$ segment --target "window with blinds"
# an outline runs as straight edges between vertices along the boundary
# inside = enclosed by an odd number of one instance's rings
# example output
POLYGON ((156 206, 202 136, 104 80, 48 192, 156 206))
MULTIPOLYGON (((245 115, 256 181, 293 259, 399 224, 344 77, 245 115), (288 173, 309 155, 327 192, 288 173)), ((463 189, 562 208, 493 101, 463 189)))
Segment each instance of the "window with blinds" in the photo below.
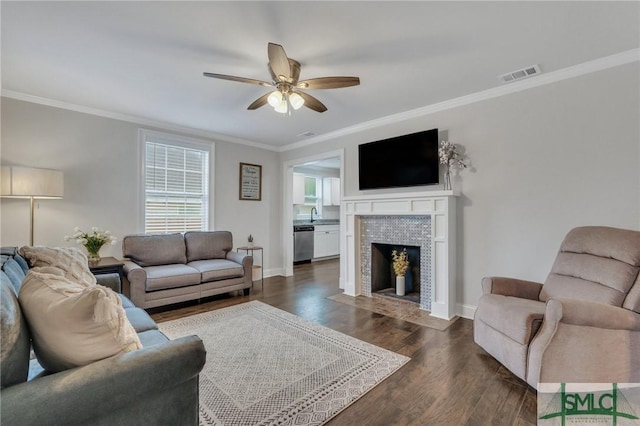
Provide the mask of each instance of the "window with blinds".
POLYGON ((145 157, 144 184, 145 188, 144 219, 144 233, 169 233, 208 230, 208 212, 209 150, 155 142, 147 140, 145 142, 145 157))

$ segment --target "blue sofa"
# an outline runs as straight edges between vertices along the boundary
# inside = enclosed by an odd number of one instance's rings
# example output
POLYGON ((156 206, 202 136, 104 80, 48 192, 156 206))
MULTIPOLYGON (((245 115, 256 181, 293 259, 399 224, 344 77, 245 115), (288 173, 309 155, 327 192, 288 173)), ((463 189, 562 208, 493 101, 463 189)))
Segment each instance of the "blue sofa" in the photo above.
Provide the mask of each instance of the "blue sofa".
MULTIPOLYGON (((0 358, 0 397, 1 401, 0 424, 7 425, 198 425, 199 394, 198 389, 199 374, 205 363, 206 353, 202 342, 196 335, 170 340, 158 330, 157 325, 145 311, 136 307, 124 296, 120 295, 127 316, 137 333, 144 348, 98 361, 91 364, 55 373, 45 372, 32 355, 29 327, 22 313, 17 296, 22 281, 29 267, 26 261, 12 248, 1 248, 0 253, 0 332, 2 336, 0 358)), ((110 286, 118 291, 119 277, 106 275, 99 277, 99 284, 110 286)))

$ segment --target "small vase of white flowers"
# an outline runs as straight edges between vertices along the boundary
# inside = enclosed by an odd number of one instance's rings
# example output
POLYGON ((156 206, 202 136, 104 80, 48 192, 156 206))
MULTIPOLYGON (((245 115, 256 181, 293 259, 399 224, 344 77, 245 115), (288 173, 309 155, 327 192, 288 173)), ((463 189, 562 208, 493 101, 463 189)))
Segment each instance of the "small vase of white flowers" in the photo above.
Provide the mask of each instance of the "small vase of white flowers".
POLYGON ((75 233, 71 236, 64 236, 65 241, 73 240, 77 243, 85 247, 88 254, 88 260, 92 263, 97 263, 101 259, 99 252, 103 245, 108 244, 115 245, 117 239, 107 230, 103 230, 97 227, 92 227, 90 233, 82 231, 79 227, 74 228, 75 233))

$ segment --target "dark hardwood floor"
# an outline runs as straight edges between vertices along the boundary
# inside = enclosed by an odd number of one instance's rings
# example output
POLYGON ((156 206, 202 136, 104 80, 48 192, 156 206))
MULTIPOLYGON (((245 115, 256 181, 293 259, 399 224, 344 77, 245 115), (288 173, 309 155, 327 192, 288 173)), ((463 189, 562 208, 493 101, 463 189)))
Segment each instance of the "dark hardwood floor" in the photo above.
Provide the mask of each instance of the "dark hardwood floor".
POLYGON ((252 300, 258 300, 362 340, 410 357, 411 361, 330 421, 329 425, 536 425, 536 392, 525 383, 513 375, 473 342, 473 325, 471 320, 460 319, 443 332, 329 300, 328 296, 339 293, 339 260, 331 260, 295 266, 293 278, 275 277, 264 279, 264 290, 256 283, 250 296, 224 296, 187 304, 149 311, 156 321, 161 322, 252 300))

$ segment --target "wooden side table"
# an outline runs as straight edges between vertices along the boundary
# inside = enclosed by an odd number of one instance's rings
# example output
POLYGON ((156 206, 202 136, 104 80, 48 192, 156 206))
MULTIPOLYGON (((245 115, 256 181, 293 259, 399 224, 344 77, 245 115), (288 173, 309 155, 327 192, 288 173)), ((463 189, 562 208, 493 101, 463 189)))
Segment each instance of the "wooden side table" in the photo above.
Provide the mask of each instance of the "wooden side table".
POLYGON ((264 251, 263 247, 257 246, 243 246, 237 248, 236 252, 244 251, 248 254, 250 253, 254 260, 253 268, 252 273, 252 282, 258 279, 253 280, 256 276, 256 273, 259 269, 260 273, 261 289, 263 289, 264 277, 264 251), (256 265, 256 258, 254 254, 256 251, 260 252, 260 263, 256 265))

